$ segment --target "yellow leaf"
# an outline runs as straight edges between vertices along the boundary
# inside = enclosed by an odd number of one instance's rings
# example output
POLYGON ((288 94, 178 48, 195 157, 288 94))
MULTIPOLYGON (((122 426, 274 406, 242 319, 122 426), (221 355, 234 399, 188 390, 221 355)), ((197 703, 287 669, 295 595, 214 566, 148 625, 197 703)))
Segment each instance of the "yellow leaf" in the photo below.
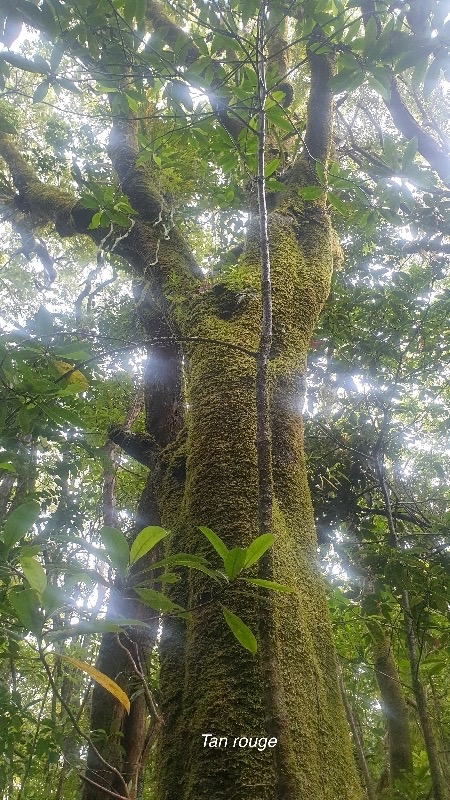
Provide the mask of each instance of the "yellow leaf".
MULTIPOLYGON (((90 387, 87 380, 81 371, 75 369, 68 377, 68 384, 76 384, 80 391, 85 391, 90 387)), ((73 368, 69 363, 62 361, 54 361, 54 365, 59 373, 62 375, 72 370, 73 368)))
POLYGON ((79 669, 86 673, 95 681, 118 700, 124 707, 129 714, 130 711, 130 700, 123 690, 109 677, 95 668, 88 664, 66 655, 58 654, 58 657, 63 659, 79 669))

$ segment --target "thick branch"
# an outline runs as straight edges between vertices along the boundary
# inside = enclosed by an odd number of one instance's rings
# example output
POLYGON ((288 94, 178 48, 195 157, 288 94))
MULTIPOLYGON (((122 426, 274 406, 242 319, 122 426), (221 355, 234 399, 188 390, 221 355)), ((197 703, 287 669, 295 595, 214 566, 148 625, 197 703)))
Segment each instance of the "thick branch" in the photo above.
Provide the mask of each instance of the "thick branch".
POLYGON ((115 117, 109 139, 108 154, 117 174, 123 191, 128 197, 134 209, 139 212, 140 219, 154 222, 158 217, 160 213, 168 214, 168 209, 162 197, 153 185, 151 173, 147 165, 136 166, 136 160, 139 154, 139 147, 137 139, 137 122, 131 115, 127 118, 121 117, 115 117))
POLYGON ((400 94, 396 79, 392 77, 391 84, 391 91, 389 100, 385 100, 386 105, 398 130, 408 139, 417 138, 419 152, 424 157, 446 185, 450 187, 450 157, 441 149, 437 143, 419 124, 410 112, 400 94))
POLYGON ((322 52, 326 46, 320 40, 321 33, 317 33, 308 47, 308 60, 310 68, 311 81, 307 112, 307 120, 305 136, 305 156, 314 170, 315 163, 319 162, 325 165, 329 157, 332 140, 333 108, 333 96, 330 86, 330 81, 334 73, 335 59, 333 52, 322 52))
POLYGON ((147 165, 137 165, 136 161, 139 151, 137 136, 137 123, 130 112, 128 118, 115 117, 109 140, 108 151, 111 161, 120 181, 121 187, 139 216, 133 231, 123 243, 123 248, 119 248, 118 252, 130 250, 134 251, 134 257, 127 256, 139 273, 148 274, 148 268, 152 266, 152 278, 159 272, 156 282, 178 270, 185 276, 194 276, 198 279, 203 279, 204 275, 198 266, 184 238, 174 226, 171 215, 171 210, 153 184, 151 173, 147 165))
POLYGON ((153 438, 147 434, 138 434, 129 432, 118 426, 113 426, 108 433, 108 440, 117 445, 127 454, 143 465, 149 467, 153 467, 155 460, 155 456, 156 444, 153 438))
MULTIPOLYGON (((158 38, 162 39, 176 52, 178 65, 185 67, 190 66, 200 58, 201 54, 195 43, 188 34, 168 17, 161 8, 158 3, 153 0, 147 0, 147 19, 158 38)), ((201 89, 207 96, 213 111, 221 125, 229 134, 235 143, 240 131, 244 128, 244 124, 237 116, 231 116, 228 110, 228 99, 223 96, 223 79, 218 77, 218 70, 222 70, 222 62, 211 59, 212 78, 206 80, 204 71, 196 78, 191 74, 189 78, 189 83, 196 88, 201 89), (219 86, 222 89, 221 96, 216 93, 219 86)), ((183 79, 183 73, 179 72, 179 77, 183 79)), ((234 42, 231 36, 229 41, 234 42)))
POLYGON ((28 212, 35 218, 37 223, 43 224, 49 222, 54 222, 58 231, 71 231, 75 234, 74 225, 71 213, 76 204, 76 200, 70 193, 56 187, 48 186, 38 179, 33 169, 20 152, 11 135, 0 132, 0 155, 8 166, 14 185, 18 192, 16 203, 22 210, 28 212))
POLYGON ((195 61, 200 57, 200 53, 190 36, 167 16, 161 8, 158 3, 153 0, 147 0, 146 18, 159 38, 163 39, 172 49, 177 51, 178 58, 182 59, 183 63, 187 66, 195 61))
POLYGON ((422 252, 441 254, 450 254, 450 243, 443 243, 439 240, 418 240, 418 241, 405 244, 402 248, 402 252, 407 254, 424 253, 422 252))

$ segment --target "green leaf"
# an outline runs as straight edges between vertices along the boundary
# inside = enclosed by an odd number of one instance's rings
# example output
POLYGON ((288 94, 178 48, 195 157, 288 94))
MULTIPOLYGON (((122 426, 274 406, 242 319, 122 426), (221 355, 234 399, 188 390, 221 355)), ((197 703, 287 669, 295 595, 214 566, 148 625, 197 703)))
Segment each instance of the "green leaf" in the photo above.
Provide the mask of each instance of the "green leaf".
POLYGON ((173 81, 167 86, 166 91, 167 95, 178 105, 182 105, 191 112, 193 111, 193 101, 188 86, 179 81, 173 81))
POLYGON ((363 55, 366 56, 370 55, 376 42, 378 33, 378 24, 374 17, 370 16, 365 24, 365 30, 363 46, 363 55))
POLYGON ((280 106, 275 105, 270 107, 266 108, 266 116, 269 121, 276 127, 282 130, 288 132, 292 132, 293 128, 292 124, 288 118, 285 111, 280 106))
POLYGON ((386 86, 386 82, 382 82, 376 77, 372 75, 368 75, 368 82, 369 86, 377 92, 381 97, 387 101, 389 100, 391 91, 390 85, 386 86))
POLYGON ((225 51, 230 48, 230 44, 234 41, 228 36, 222 34, 222 33, 218 33, 214 35, 214 36, 210 46, 211 55, 220 51, 225 51))
POLYGON ((33 558, 24 556, 20 559, 20 563, 23 573, 31 588, 35 590, 37 594, 41 597, 43 592, 47 585, 47 577, 45 571, 40 562, 33 558))
POLYGON ((281 159, 277 157, 273 159, 270 162, 265 165, 264 173, 266 178, 271 176, 277 169, 280 163, 281 159))
POLYGON ((437 461, 433 463, 433 466, 438 477, 440 479, 443 481, 446 481, 447 477, 445 470, 443 468, 441 463, 437 461))
POLYGON ((257 650, 257 641, 253 633, 248 626, 244 623, 242 619, 229 610, 225 606, 221 605, 224 618, 235 637, 239 642, 239 643, 253 654, 256 654, 257 650))
POLYGON ((32 500, 17 507, 8 517, 5 524, 3 538, 6 548, 9 549, 25 535, 32 527, 38 518, 40 513, 40 505, 37 501, 32 500))
POLYGON ((49 617, 57 610, 63 607, 67 603, 67 598, 65 594, 57 585, 47 584, 42 593, 42 603, 47 617, 49 617))
POLYGON ((266 180, 265 187, 267 192, 282 191, 286 189, 285 184, 279 181, 274 178, 269 178, 266 180))
POLYGON ((17 473, 16 467, 11 463, 6 461, 0 463, 0 471, 5 471, 13 473, 17 473))
POLYGON ((256 563, 269 548, 273 545, 275 540, 272 534, 266 533, 268 534, 263 534, 252 541, 246 551, 245 568, 249 567, 256 563))
POLYGON ((96 229, 100 227, 101 225, 101 221, 102 213, 100 212, 96 212, 93 216, 91 221, 88 227, 88 229, 96 229))
POLYGON ((250 578, 244 577, 241 579, 250 584, 260 587, 269 589, 280 592, 284 592, 291 593, 295 591, 292 587, 273 581, 263 579, 255 578, 250 578))
POLYGON ((436 57, 431 63, 427 70, 424 81, 424 89, 423 89, 425 97, 429 97, 432 92, 436 87, 438 83, 440 75, 442 65, 442 61, 436 57))
POLYGON ((397 145, 396 144, 392 137, 386 134, 383 138, 383 153, 387 164, 394 168, 398 167, 399 162, 397 145))
POLYGON ((126 628, 140 628, 154 632, 154 626, 140 620, 132 618, 119 617, 116 619, 98 619, 94 617, 89 620, 82 621, 76 625, 68 626, 61 630, 51 631, 45 634, 46 641, 54 641, 81 636, 86 634, 99 633, 118 632, 126 628))
POLYGON ((100 537, 112 564, 117 571, 122 575, 126 572, 130 558, 130 551, 128 543, 125 537, 120 530, 107 526, 103 526, 99 532, 100 537))
MULTIPOLYGON (((84 422, 81 417, 70 409, 59 406, 51 406, 41 403, 40 407, 45 415, 52 421, 66 429, 69 427, 74 427, 83 428, 84 422)), ((66 393, 66 390, 61 389, 58 394, 66 393)))
POLYGON ((80 95, 82 94, 81 90, 77 86, 72 80, 67 79, 63 77, 58 77, 58 85, 68 91, 75 94, 80 95))
POLYGON ((8 596, 9 601, 16 614, 19 621, 24 628, 29 631, 36 634, 40 634, 44 620, 43 616, 40 612, 38 607, 39 603, 39 599, 34 589, 29 588, 24 590, 12 590, 8 596))
POLYGON ((147 6, 146 0, 136 0, 136 12, 135 14, 136 20, 139 26, 143 24, 145 17, 147 6))
POLYGON ((418 146, 418 139, 415 135, 408 143, 403 154, 402 159, 402 170, 407 169, 412 163, 415 156, 417 152, 418 146))
POLYGON ((299 189, 298 193, 303 199, 308 200, 315 200, 324 195, 325 190, 323 187, 315 186, 307 186, 299 189))
POLYGON ((208 528, 203 526, 199 526, 198 528, 209 541, 221 558, 224 563, 229 551, 222 539, 218 536, 215 532, 208 528))
POLYGON ((130 565, 131 565, 148 553, 156 544, 168 535, 168 532, 159 526, 148 526, 141 530, 132 544, 130 552, 130 565))
POLYGON ((232 550, 228 551, 224 561, 224 566, 225 572, 230 581, 232 580, 240 573, 244 566, 247 555, 247 550, 235 546, 232 550))
POLYGON ((49 89, 49 85, 48 81, 44 81, 39 84, 33 94, 33 103, 38 103, 44 100, 48 93, 49 89))
POLYGON ((144 604, 155 610, 170 613, 174 612, 185 611, 181 606, 173 602, 165 595, 155 590, 147 588, 136 588, 136 592, 139 596, 144 604))
POLYGON ((330 192, 328 195, 328 201, 338 212, 344 216, 346 216, 348 212, 348 208, 346 203, 340 198, 334 194, 330 192))
POLYGON ((338 94, 347 91, 353 90, 359 87, 365 80, 365 73, 360 69, 356 70, 347 68, 344 68, 330 80, 330 87, 333 92, 338 94))
POLYGON ((54 46, 50 58, 50 67, 52 72, 55 73, 58 69, 64 54, 63 44, 60 40, 54 44, 54 46))
POLYGON ((155 582, 160 582, 166 584, 172 584, 176 583, 180 580, 180 576, 178 574, 171 572, 167 572, 162 575, 154 579, 155 582))
POLYGON ((202 557, 182 553, 180 554, 175 554, 152 565, 152 569, 156 569, 162 566, 183 566, 191 569, 195 569, 207 575, 216 581, 221 582, 221 576, 223 581, 223 575, 209 568, 205 559, 202 557))
POLYGON ((0 116, 0 132, 12 135, 18 135, 17 129, 16 129, 12 123, 2 116, 0 116))

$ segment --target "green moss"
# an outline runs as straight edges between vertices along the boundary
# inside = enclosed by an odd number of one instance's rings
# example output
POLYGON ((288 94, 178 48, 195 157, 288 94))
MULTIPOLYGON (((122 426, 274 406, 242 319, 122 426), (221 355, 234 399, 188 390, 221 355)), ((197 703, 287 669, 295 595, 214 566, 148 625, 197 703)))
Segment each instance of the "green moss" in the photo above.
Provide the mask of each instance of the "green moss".
MULTIPOLYGON (((324 589, 316 564, 316 542, 304 460, 301 415, 305 361, 311 334, 329 290, 333 258, 331 228, 322 208, 302 208, 298 214, 289 209, 271 214, 269 226, 273 280, 274 318, 274 343, 271 375, 275 489, 277 502, 274 518, 273 578, 296 587, 295 595, 275 595, 269 603, 259 600, 255 590, 234 583, 220 596, 201 575, 191 575, 183 587, 194 614, 183 641, 173 625, 162 662, 163 711, 167 716, 161 746, 162 760, 157 800, 274 800, 276 775, 273 751, 203 748, 202 732, 228 736, 266 734, 266 693, 260 656, 253 657, 235 642, 218 609, 219 600, 240 615, 256 634, 259 613, 275 614, 273 648, 280 682, 288 710, 286 729, 293 755, 292 769, 299 799, 360 800, 361 795, 338 688, 335 658, 324 589)), ((258 533, 258 505, 255 390, 255 357, 215 342, 230 342, 256 351, 259 336, 260 308, 258 293, 248 293, 244 311, 223 318, 215 293, 210 290, 179 310, 179 322, 185 334, 211 340, 189 345, 187 352, 188 434, 185 490, 176 527, 176 548, 212 553, 196 528, 204 524, 216 530, 229 546, 246 546, 258 533)), ((256 235, 251 235, 239 266, 243 285, 252 286, 260 265, 256 235)))
POLYGON ((372 651, 376 678, 380 691, 385 718, 389 736, 389 762, 392 781, 400 777, 404 771, 412 772, 412 748, 409 721, 409 715, 400 679, 392 651, 392 643, 380 624, 368 619, 367 623, 372 639, 372 651))

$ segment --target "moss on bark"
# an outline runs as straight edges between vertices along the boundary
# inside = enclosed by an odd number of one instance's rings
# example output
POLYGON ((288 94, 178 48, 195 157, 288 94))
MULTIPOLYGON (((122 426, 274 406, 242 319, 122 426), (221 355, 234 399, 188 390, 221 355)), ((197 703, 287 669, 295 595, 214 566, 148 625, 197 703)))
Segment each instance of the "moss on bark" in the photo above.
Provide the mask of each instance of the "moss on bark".
POLYGON ((411 772, 413 767, 412 756, 412 747, 409 724, 409 715, 398 672, 392 652, 392 644, 380 625, 375 622, 368 623, 372 639, 372 648, 376 679, 381 693, 382 704, 389 736, 389 755, 390 777, 392 782, 402 776, 403 772, 411 772))
MULTIPOLYGON (((361 794, 339 692, 334 651, 324 590, 316 563, 316 541, 304 460, 301 415, 305 361, 311 332, 328 293, 332 267, 333 241, 329 222, 320 205, 274 212, 269 220, 274 293, 274 345, 271 372, 273 403, 274 469, 276 504, 274 519, 273 578, 296 588, 294 594, 275 596, 276 634, 272 648, 288 709, 287 730, 295 756, 292 766, 300 800, 314 796, 323 800, 360 800, 361 794)), ((256 634, 259 614, 265 608, 256 591, 237 582, 219 595, 201 576, 191 575, 184 589, 194 617, 181 640, 172 633, 163 646, 162 668, 163 714, 167 720, 161 743, 157 800, 273 800, 275 796, 275 763, 273 750, 203 747, 203 732, 218 736, 269 735, 261 662, 238 645, 222 618, 218 600, 240 615, 256 634)), ((216 530, 229 546, 246 546, 258 533, 255 385, 256 362, 251 356, 217 344, 204 342, 191 347, 188 356, 188 419, 186 485, 176 536, 177 548, 208 551, 195 526, 204 524, 216 530)), ((221 317, 213 291, 184 309, 180 325, 191 334, 257 349, 261 307, 256 292, 246 294, 245 310, 221 317)), ((259 266, 256 238, 251 235, 239 271, 253 287, 259 266)))

